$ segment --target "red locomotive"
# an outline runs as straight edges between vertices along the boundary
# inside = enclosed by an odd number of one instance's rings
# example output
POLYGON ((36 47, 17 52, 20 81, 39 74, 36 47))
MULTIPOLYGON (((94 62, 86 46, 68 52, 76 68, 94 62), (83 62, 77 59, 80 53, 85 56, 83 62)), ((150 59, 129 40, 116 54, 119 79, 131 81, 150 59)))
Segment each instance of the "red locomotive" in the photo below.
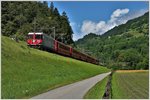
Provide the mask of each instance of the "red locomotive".
POLYGON ((47 50, 47 51, 51 51, 62 55, 74 58, 80 60, 91 63, 95 64, 99 64, 98 60, 86 54, 80 52, 74 49, 70 46, 68 46, 63 43, 62 43, 43 33, 36 33, 30 32, 29 34, 28 32, 28 37, 27 42, 28 46, 41 48, 47 50))

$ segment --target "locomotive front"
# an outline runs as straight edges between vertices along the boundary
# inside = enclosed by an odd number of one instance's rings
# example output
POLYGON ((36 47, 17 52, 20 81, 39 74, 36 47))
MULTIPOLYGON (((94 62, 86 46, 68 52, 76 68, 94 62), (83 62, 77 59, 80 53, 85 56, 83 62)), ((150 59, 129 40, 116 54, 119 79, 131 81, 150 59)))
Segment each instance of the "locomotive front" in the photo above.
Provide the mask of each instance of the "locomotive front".
POLYGON ((30 46, 33 47, 31 46, 36 47, 40 47, 42 43, 43 35, 43 33, 36 33, 30 32, 29 34, 28 32, 28 37, 27 42, 28 46, 30 46))

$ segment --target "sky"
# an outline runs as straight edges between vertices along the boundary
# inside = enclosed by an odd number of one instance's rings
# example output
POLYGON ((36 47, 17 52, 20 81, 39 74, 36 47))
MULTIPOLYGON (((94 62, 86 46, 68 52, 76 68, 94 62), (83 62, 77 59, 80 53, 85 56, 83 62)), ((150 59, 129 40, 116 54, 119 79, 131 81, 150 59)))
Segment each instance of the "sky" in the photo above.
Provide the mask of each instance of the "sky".
MULTIPOLYGON (((73 36, 73 40, 75 40, 75 41, 83 37, 91 32, 99 35, 103 34, 114 27, 125 23, 129 20, 140 16, 142 15, 149 10, 149 5, 148 1, 54 1, 54 6, 57 7, 60 14, 64 11, 66 12, 68 17, 69 17, 70 24, 72 28, 74 33, 73 36)), ((47 3, 50 5, 50 2, 47 3)))

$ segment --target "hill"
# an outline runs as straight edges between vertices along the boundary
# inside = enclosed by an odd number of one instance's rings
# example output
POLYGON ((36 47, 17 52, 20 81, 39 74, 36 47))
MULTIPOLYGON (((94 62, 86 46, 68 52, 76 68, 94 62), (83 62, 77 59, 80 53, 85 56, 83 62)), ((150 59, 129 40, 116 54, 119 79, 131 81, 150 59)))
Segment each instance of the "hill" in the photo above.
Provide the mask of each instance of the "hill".
POLYGON ((24 42, 16 42, 10 38, 3 36, 2 37, 2 64, 1 71, 2 75, 1 80, 1 95, 3 99, 18 98, 27 98, 41 93, 57 87, 61 86, 88 78, 96 75, 102 73, 110 71, 110 70, 105 67, 95 65, 77 60, 70 58, 47 52, 42 51, 35 49, 27 47, 26 43, 24 42))
POLYGON ((85 50, 93 52, 92 54, 99 58, 100 61, 102 65, 108 66, 109 68, 120 69, 148 69, 149 64, 148 63, 149 48, 148 50, 149 42, 149 12, 148 12, 143 15, 143 16, 130 20, 125 24, 120 25, 115 27, 102 35, 94 35, 94 33, 89 34, 84 37, 85 38, 79 39, 76 43, 77 47, 80 48, 84 48, 85 50))

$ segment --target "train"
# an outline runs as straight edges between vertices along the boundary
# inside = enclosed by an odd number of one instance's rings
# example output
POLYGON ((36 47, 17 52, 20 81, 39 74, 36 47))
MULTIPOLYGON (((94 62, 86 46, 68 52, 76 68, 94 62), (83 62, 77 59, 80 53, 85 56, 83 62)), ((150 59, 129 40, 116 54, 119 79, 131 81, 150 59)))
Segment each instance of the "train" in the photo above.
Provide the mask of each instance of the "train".
POLYGON ((31 47, 39 48, 43 50, 45 50, 59 54, 65 56, 69 57, 83 61, 94 64, 98 65, 99 63, 99 61, 95 58, 88 55, 77 50, 72 47, 65 44, 56 40, 53 38, 42 32, 29 32, 27 36, 28 37, 26 43, 27 41, 27 45, 31 47))

